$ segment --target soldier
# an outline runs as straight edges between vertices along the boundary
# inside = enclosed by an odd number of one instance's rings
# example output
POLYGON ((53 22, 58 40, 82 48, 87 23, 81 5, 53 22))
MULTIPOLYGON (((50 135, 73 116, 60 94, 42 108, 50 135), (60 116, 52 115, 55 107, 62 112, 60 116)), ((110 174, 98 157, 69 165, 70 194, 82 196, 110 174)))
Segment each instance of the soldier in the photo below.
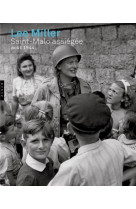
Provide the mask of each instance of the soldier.
POLYGON ((54 68, 55 68, 55 77, 49 78, 42 83, 42 84, 37 90, 34 96, 32 103, 43 100, 48 101, 53 105, 53 116, 55 135, 58 137, 63 135, 64 131, 65 130, 66 130, 68 120, 66 112, 67 106, 66 106, 69 99, 74 96, 83 93, 87 93, 91 92, 91 89, 88 83, 81 79, 76 76, 77 71, 79 63, 81 56, 73 46, 67 45, 59 45, 54 51, 52 56, 54 68))

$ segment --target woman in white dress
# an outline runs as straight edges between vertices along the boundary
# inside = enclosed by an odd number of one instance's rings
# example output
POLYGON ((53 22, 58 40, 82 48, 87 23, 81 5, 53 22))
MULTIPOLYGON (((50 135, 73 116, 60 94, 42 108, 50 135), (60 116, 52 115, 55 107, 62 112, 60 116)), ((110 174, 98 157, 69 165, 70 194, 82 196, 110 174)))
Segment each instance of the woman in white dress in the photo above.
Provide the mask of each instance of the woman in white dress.
POLYGON ((18 109, 19 107, 20 114, 23 115, 24 109, 29 105, 30 105, 34 95, 35 91, 42 82, 45 79, 39 75, 37 75, 35 74, 36 70, 36 66, 34 60, 30 54, 26 54, 25 52, 17 61, 17 71, 18 77, 16 77, 13 81, 13 94, 12 111, 13 115, 15 118, 18 109))

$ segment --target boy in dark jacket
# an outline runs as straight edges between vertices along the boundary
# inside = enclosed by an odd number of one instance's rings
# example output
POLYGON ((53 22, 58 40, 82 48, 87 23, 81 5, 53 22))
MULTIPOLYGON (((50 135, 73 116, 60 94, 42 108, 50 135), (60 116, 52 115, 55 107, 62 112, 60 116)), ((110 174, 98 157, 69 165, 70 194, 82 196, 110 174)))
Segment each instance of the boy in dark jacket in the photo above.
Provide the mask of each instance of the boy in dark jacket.
POLYGON ((54 176, 54 172, 51 160, 47 157, 49 153, 51 145, 52 145, 54 137, 54 133, 52 128, 50 124, 47 122, 37 119, 26 122, 23 127, 23 136, 25 141, 25 145, 28 152, 27 156, 26 161, 20 170, 17 180, 17 186, 46 186, 49 182, 54 176))

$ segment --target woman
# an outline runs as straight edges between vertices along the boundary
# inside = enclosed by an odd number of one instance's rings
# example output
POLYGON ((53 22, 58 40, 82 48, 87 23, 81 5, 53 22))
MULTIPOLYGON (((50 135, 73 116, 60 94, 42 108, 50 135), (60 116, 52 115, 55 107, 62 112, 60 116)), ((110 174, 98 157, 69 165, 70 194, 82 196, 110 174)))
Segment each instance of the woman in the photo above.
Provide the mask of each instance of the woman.
POLYGON ((54 51, 52 57, 53 63, 55 70, 55 76, 45 81, 37 90, 35 94, 33 99, 33 103, 44 100, 49 102, 52 104, 53 108, 53 116, 54 126, 55 136, 59 137, 63 135, 65 130, 67 129, 68 118, 67 117, 67 103, 70 98, 76 95, 83 93, 87 93, 91 92, 91 89, 89 84, 83 80, 77 77, 76 75, 81 57, 81 56, 73 46, 67 45, 59 45, 54 51))
POLYGON ((24 110, 26 107, 26 106, 30 105, 33 98, 33 96, 40 83, 45 79, 40 76, 35 74, 36 70, 36 66, 34 62, 34 60, 30 54, 23 54, 17 61, 17 71, 18 77, 13 80, 13 94, 12 111, 13 115, 15 118, 18 108, 19 107, 20 107, 21 115, 23 115, 24 110))
POLYGON ((107 102, 109 107, 111 111, 111 115, 113 119, 113 136, 116 138, 118 134, 119 126, 119 124, 124 117, 128 108, 129 108, 130 104, 130 99, 128 95, 128 86, 130 86, 130 85, 127 81, 122 79, 123 80, 117 81, 111 85, 108 91, 107 102))
POLYGON ((24 53, 17 61, 17 71, 18 77, 13 80, 13 93, 12 112, 13 116, 16 120, 17 130, 16 144, 17 150, 22 158, 22 147, 20 143, 22 132, 22 122, 24 119, 24 109, 30 105, 34 95, 35 91, 44 79, 40 76, 35 74, 36 70, 36 66, 34 60, 30 54, 24 53), (18 115, 17 113, 18 111, 18 115))

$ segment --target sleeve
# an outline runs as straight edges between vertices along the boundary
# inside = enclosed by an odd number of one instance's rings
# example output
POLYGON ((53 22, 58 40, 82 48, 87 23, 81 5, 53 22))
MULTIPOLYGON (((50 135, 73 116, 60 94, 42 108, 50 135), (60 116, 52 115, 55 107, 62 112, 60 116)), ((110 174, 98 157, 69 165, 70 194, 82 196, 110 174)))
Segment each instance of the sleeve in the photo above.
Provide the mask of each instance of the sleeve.
POLYGON ((29 174, 20 174, 22 175, 18 174, 17 181, 16 185, 19 186, 37 186, 36 181, 36 179, 34 178, 35 177, 29 174))
POLYGON ((81 185, 81 180, 77 167, 72 165, 72 161, 71 163, 66 163, 64 162, 60 167, 59 171, 58 172, 53 179, 49 182, 48 186, 77 186, 81 185))
POLYGON ((8 164, 8 168, 7 171, 12 171, 13 169, 13 160, 12 156, 10 152, 6 152, 6 156, 8 164))
POLYGON ((125 181, 136 177, 136 167, 132 167, 134 168, 127 169, 123 174, 123 181, 125 181))
POLYGON ((70 152, 65 140, 63 140, 65 139, 61 137, 59 138, 55 138, 54 142, 56 145, 58 150, 58 154, 59 160, 61 163, 69 159, 70 159, 70 152))
POLYGON ((124 164, 127 166, 132 167, 136 166, 136 151, 127 146, 128 145, 121 144, 123 149, 124 157, 124 164))
POLYGON ((16 93, 16 78, 15 80, 14 78, 13 83, 12 96, 15 96, 13 97, 17 96, 16 93))
POLYGON ((69 159, 70 159, 70 152, 68 147, 65 141, 62 137, 59 138, 55 137, 55 138, 52 145, 50 150, 49 157, 53 160, 54 164, 54 166, 53 164, 54 169, 59 169, 61 163, 69 159))

